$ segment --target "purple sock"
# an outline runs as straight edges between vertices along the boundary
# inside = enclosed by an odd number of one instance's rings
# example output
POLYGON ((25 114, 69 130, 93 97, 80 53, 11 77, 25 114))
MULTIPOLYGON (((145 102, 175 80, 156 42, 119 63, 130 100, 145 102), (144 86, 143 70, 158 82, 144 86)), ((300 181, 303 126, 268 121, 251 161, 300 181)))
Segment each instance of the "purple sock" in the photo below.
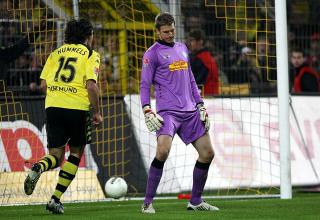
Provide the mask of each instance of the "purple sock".
POLYGON ((193 175, 193 182, 192 193, 191 197, 190 202, 192 205, 197 205, 201 203, 202 201, 201 197, 207 178, 207 176, 210 163, 206 164, 205 163, 201 163, 197 161, 197 162, 194 168, 193 175))
POLYGON ((148 204, 152 203, 159 183, 162 176, 163 168, 160 169, 155 167, 152 164, 150 167, 147 184, 146 193, 145 197, 144 204, 148 204))

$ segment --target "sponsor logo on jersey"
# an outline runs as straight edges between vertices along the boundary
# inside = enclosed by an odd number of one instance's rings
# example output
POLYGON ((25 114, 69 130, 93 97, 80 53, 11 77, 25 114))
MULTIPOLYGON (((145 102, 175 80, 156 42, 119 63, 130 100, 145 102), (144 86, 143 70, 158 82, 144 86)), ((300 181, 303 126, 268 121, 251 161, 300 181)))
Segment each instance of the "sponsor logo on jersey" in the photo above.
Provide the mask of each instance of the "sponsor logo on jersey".
POLYGON ((77 93, 77 89, 73 87, 69 86, 48 86, 48 90, 51 92, 56 92, 54 91, 69 93, 77 93))
POLYGON ((188 63, 186 61, 182 60, 177 60, 179 61, 174 61, 173 63, 169 65, 169 70, 171 71, 175 71, 188 69, 188 63))

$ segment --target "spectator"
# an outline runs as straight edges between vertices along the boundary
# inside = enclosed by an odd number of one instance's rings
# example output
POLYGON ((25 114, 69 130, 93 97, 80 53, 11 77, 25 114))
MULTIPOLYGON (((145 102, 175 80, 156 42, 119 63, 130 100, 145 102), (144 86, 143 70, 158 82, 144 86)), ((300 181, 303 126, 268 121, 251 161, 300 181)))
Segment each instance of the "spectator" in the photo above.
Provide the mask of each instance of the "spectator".
POLYGON ((251 94, 252 93, 257 93, 259 89, 260 81, 261 83, 261 77, 260 73, 257 68, 255 56, 253 56, 254 52, 251 48, 247 47, 243 47, 239 56, 238 57, 237 61, 231 66, 231 69, 229 73, 229 82, 235 83, 238 84, 243 84, 247 83, 249 86, 251 94))
MULTIPOLYGON (((12 46, 2 47, 0 47, 0 65, 1 71, 0 76, 0 80, 8 80, 9 76, 8 77, 8 72, 9 64, 16 60, 20 56, 29 48, 31 44, 35 42, 38 37, 40 32, 28 32, 24 37, 12 46)), ((39 30, 35 26, 34 30, 39 30)), ((40 26, 43 28, 45 24, 44 24, 40 26)))
POLYGON ((25 83, 28 79, 28 74, 30 70, 30 58, 29 54, 25 53, 24 53, 15 60, 14 65, 8 68, 6 81, 6 85, 9 86, 22 88, 24 85, 24 81, 25 83))
POLYGON ((203 22, 203 17, 201 15, 197 14, 193 14, 191 13, 190 15, 186 17, 185 22, 185 29, 188 31, 192 31, 196 29, 197 29, 203 25, 204 21, 203 22))
POLYGON ((312 67, 318 72, 320 72, 320 33, 316 33, 311 36, 310 53, 310 54, 307 59, 307 63, 312 67))
POLYGON ((253 74, 251 73, 254 72, 254 68, 252 68, 252 60, 249 56, 250 52, 251 54, 253 50, 248 47, 244 47, 238 50, 241 51, 236 53, 235 52, 236 59, 234 60, 235 59, 231 60, 234 62, 230 65, 230 70, 228 75, 228 79, 230 83, 237 84, 247 83, 251 80, 249 80, 249 76, 253 74))
POLYGON ((228 81, 228 83, 234 83, 236 82, 234 78, 235 72, 235 68, 234 68, 241 54, 241 49, 240 45, 231 40, 230 40, 228 44, 224 46, 222 63, 222 67, 227 77, 228 81))
POLYGON ((320 90, 319 78, 319 74, 311 67, 307 64, 305 54, 303 50, 299 48, 296 48, 291 51, 291 55, 290 59, 291 63, 290 78, 290 88, 292 88, 292 92, 296 93, 305 92, 319 92, 320 90))
POLYGON ((199 29, 195 29, 189 33, 189 40, 188 38, 189 49, 191 53, 190 58, 191 68, 195 78, 198 87, 202 86, 204 87, 203 91, 205 95, 215 95, 219 94, 219 72, 217 64, 210 52, 205 46, 206 37, 204 32, 199 29))
POLYGON ((276 59, 275 48, 275 43, 270 42, 273 39, 268 39, 268 37, 264 35, 260 36, 259 35, 256 44, 257 63, 258 71, 260 74, 260 82, 256 84, 255 88, 254 90, 256 94, 262 94, 260 93, 269 94, 275 94, 276 92, 276 83, 277 77, 276 66, 276 62, 275 57, 276 59))

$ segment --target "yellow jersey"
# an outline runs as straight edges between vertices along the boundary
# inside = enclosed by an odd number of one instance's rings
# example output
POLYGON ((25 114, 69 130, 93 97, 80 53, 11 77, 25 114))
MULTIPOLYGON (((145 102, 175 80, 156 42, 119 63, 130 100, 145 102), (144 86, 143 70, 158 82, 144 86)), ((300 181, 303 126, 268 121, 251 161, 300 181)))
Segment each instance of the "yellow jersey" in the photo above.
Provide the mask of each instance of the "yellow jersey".
POLYGON ((52 107, 57 107, 69 109, 85 110, 89 110, 89 106, 90 104, 86 87, 87 80, 93 80, 97 82, 99 72, 100 60, 100 55, 96 52, 81 44, 65 44, 51 53, 46 62, 42 71, 40 78, 46 81, 47 87, 47 92, 45 102, 45 108, 52 107))

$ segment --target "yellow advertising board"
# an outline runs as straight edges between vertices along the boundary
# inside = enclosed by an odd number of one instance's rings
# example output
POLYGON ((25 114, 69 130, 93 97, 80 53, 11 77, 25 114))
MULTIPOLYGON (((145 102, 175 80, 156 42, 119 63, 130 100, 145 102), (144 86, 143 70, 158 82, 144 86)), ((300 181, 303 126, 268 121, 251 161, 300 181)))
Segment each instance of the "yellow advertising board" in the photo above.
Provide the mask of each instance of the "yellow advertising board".
MULTIPOLYGON (((42 174, 38 183, 32 195, 28 196, 24 193, 23 184, 28 172, 0 172, 0 204, 3 205, 26 204, 31 203, 44 203, 48 201, 54 191, 58 178, 58 171, 49 171, 42 174)), ((79 169, 74 180, 63 195, 61 199, 62 202, 81 201, 90 201, 101 200, 105 198, 105 197, 98 180, 96 174, 93 170, 79 169)))

